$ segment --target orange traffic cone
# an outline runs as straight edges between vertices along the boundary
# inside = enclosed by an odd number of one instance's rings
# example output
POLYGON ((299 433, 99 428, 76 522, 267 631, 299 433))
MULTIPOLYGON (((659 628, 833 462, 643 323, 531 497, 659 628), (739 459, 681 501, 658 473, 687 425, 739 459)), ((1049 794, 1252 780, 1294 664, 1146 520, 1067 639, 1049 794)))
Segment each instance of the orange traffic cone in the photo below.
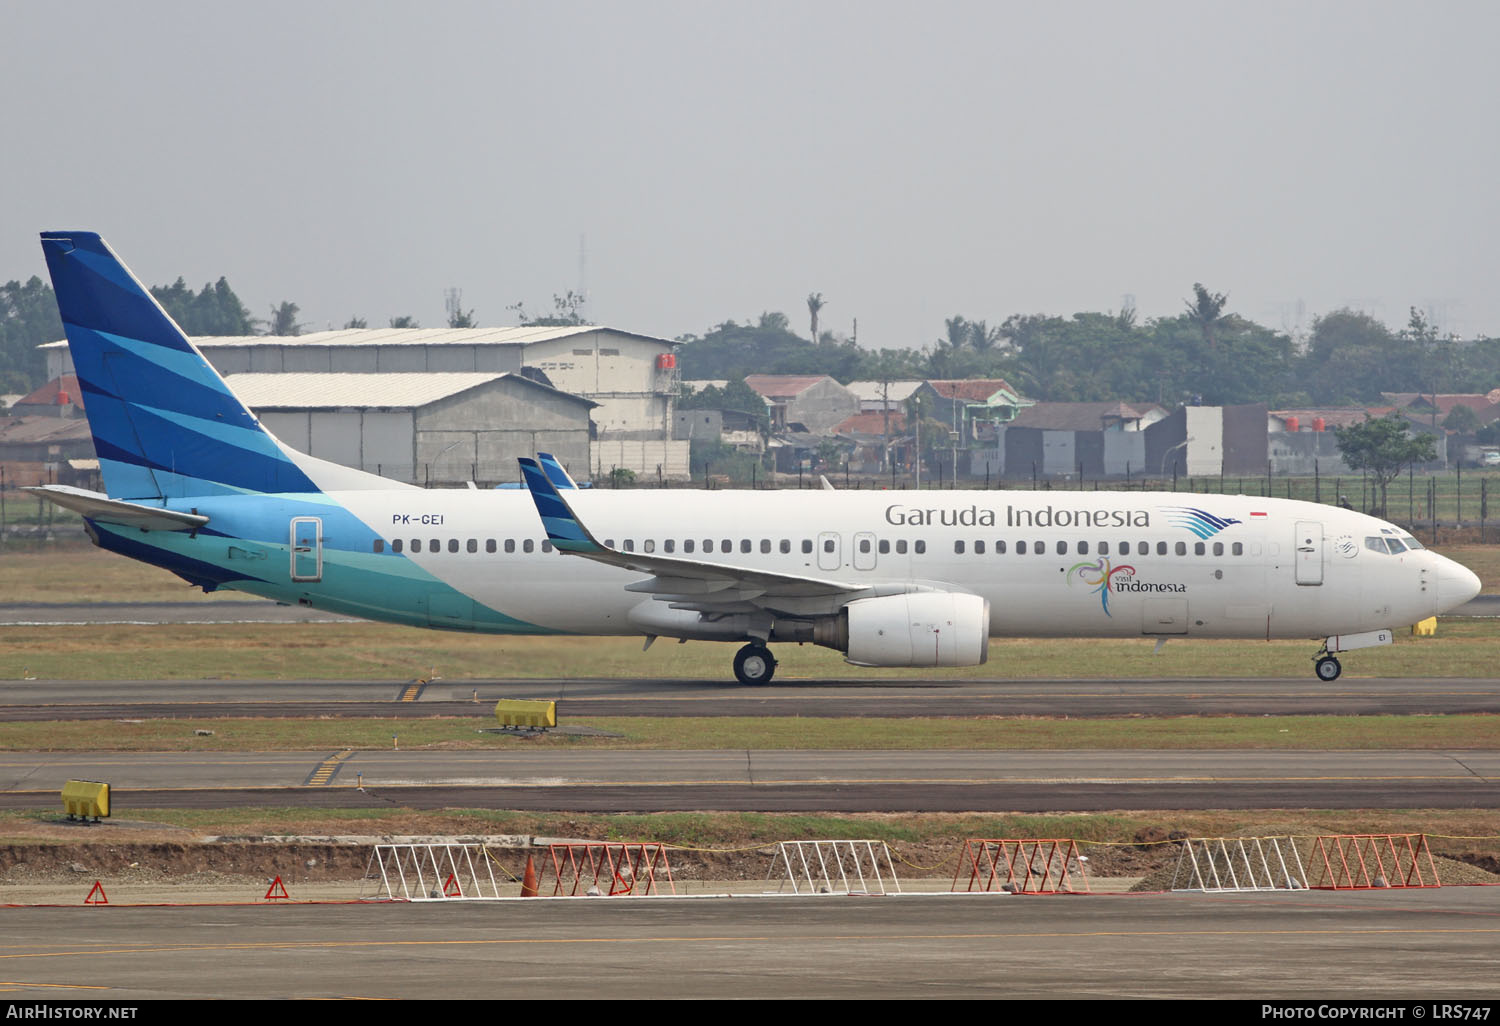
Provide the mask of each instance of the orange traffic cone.
POLYGON ((521 890, 521 897, 533 897, 538 896, 538 880, 532 855, 528 855, 521 890))

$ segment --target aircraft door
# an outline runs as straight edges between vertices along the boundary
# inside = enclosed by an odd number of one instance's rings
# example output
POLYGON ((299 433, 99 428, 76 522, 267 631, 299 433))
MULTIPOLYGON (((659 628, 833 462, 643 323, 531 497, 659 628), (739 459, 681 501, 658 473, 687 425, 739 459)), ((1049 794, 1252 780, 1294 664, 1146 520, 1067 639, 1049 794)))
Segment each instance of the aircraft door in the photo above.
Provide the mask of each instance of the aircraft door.
POLYGON ((1323 526, 1321 522, 1299 521, 1296 525, 1295 549, 1296 559, 1295 580, 1297 585, 1317 586, 1323 584, 1323 526))
POLYGON ((295 582, 316 582, 321 580, 321 549, 322 541, 320 517, 298 517, 291 520, 291 580, 295 582))
POLYGON ((875 569, 877 560, 876 549, 876 538, 873 532, 859 532, 854 535, 853 565, 855 570, 868 571, 875 569))
POLYGON ((835 571, 841 568, 841 536, 835 532, 822 532, 818 535, 817 546, 818 567, 823 570, 835 571))

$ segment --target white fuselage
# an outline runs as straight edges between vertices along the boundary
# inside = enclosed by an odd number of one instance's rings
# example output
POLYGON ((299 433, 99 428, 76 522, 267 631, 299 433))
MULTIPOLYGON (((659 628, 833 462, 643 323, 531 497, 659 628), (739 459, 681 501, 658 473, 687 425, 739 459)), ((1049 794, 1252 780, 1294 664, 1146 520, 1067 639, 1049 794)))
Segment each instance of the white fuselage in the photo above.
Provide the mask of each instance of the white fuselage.
MULTIPOLYGON (((1320 637, 1413 623, 1465 601, 1477 591, 1477 579, 1464 567, 1415 544, 1405 532, 1373 517, 1324 505, 1256 497, 1133 492, 584 490, 569 493, 571 505, 601 541, 620 549, 871 586, 917 582, 936 590, 978 594, 989 602, 993 636, 1180 636, 1262 638, 1320 637)), ((400 491, 331 492, 324 498, 343 506, 379 536, 386 556, 398 555, 475 602, 545 631, 585 634, 641 634, 629 611, 651 598, 625 588, 648 575, 549 550, 531 497, 524 491, 400 491)), ((340 608, 344 598, 312 582, 290 589, 301 602, 340 608)), ((362 615, 379 616, 380 596, 358 596, 362 615)), ((323 542, 329 559, 338 559, 336 536, 323 542)))

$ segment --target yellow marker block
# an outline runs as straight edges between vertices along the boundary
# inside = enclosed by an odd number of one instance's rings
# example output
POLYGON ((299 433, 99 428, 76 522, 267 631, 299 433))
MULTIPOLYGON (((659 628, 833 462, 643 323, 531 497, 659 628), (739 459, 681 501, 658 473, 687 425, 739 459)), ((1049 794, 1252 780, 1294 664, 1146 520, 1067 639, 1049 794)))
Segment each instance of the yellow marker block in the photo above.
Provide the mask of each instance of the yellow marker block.
POLYGON ((520 726, 550 728, 556 726, 556 703, 552 701, 526 700, 502 700, 496 703, 495 714, 501 726, 506 727, 520 726))
POLYGON ((65 783, 61 793, 65 811, 70 817, 89 818, 102 818, 110 816, 110 784, 99 782, 71 780, 65 783))
POLYGON ((1436 632, 1437 622, 1437 617, 1431 617, 1417 623, 1412 626, 1412 636, 1435 636, 1436 632))

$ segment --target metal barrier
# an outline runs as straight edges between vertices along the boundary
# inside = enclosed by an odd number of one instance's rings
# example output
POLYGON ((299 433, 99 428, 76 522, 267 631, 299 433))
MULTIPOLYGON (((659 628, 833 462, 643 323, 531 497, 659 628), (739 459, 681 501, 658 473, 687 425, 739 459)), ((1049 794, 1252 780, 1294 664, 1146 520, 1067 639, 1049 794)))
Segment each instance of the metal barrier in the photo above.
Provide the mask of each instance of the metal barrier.
POLYGON ((793 894, 831 893, 846 894, 902 893, 889 849, 885 842, 868 840, 780 841, 777 853, 767 874, 768 883, 778 866, 784 866, 786 875, 777 890, 790 884, 793 894))
POLYGON ((1089 893, 1089 886, 1075 842, 1070 839, 974 839, 966 841, 951 890, 957 892, 966 866, 970 870, 965 892, 1050 893, 1089 893))
POLYGON ((1286 838, 1286 852, 1282 849, 1281 838, 1205 838, 1184 840, 1170 889, 1174 891, 1192 890, 1213 893, 1271 890, 1307 889, 1308 883, 1300 855, 1292 838, 1286 838))
POLYGON ((1440 887, 1441 883, 1424 834, 1373 834, 1369 835, 1324 835, 1316 838, 1310 860, 1319 874, 1310 886, 1317 889, 1372 889, 1392 887, 1440 887), (1423 874, 1422 864, 1425 860, 1428 875, 1423 874))
MULTIPOLYGON (((549 862, 555 880, 549 896, 576 896, 581 893, 594 896, 656 895, 658 874, 662 875, 670 893, 676 894, 665 846, 659 843, 579 843, 549 845, 549 862)), ((544 883, 539 885, 539 893, 546 894, 544 883)))
POLYGON ((378 877, 383 894, 377 896, 387 900, 425 901, 432 900, 493 900, 501 897, 493 866, 481 844, 416 844, 376 844, 364 875, 367 882, 378 877), (481 876, 476 867, 476 860, 487 872, 481 876))

